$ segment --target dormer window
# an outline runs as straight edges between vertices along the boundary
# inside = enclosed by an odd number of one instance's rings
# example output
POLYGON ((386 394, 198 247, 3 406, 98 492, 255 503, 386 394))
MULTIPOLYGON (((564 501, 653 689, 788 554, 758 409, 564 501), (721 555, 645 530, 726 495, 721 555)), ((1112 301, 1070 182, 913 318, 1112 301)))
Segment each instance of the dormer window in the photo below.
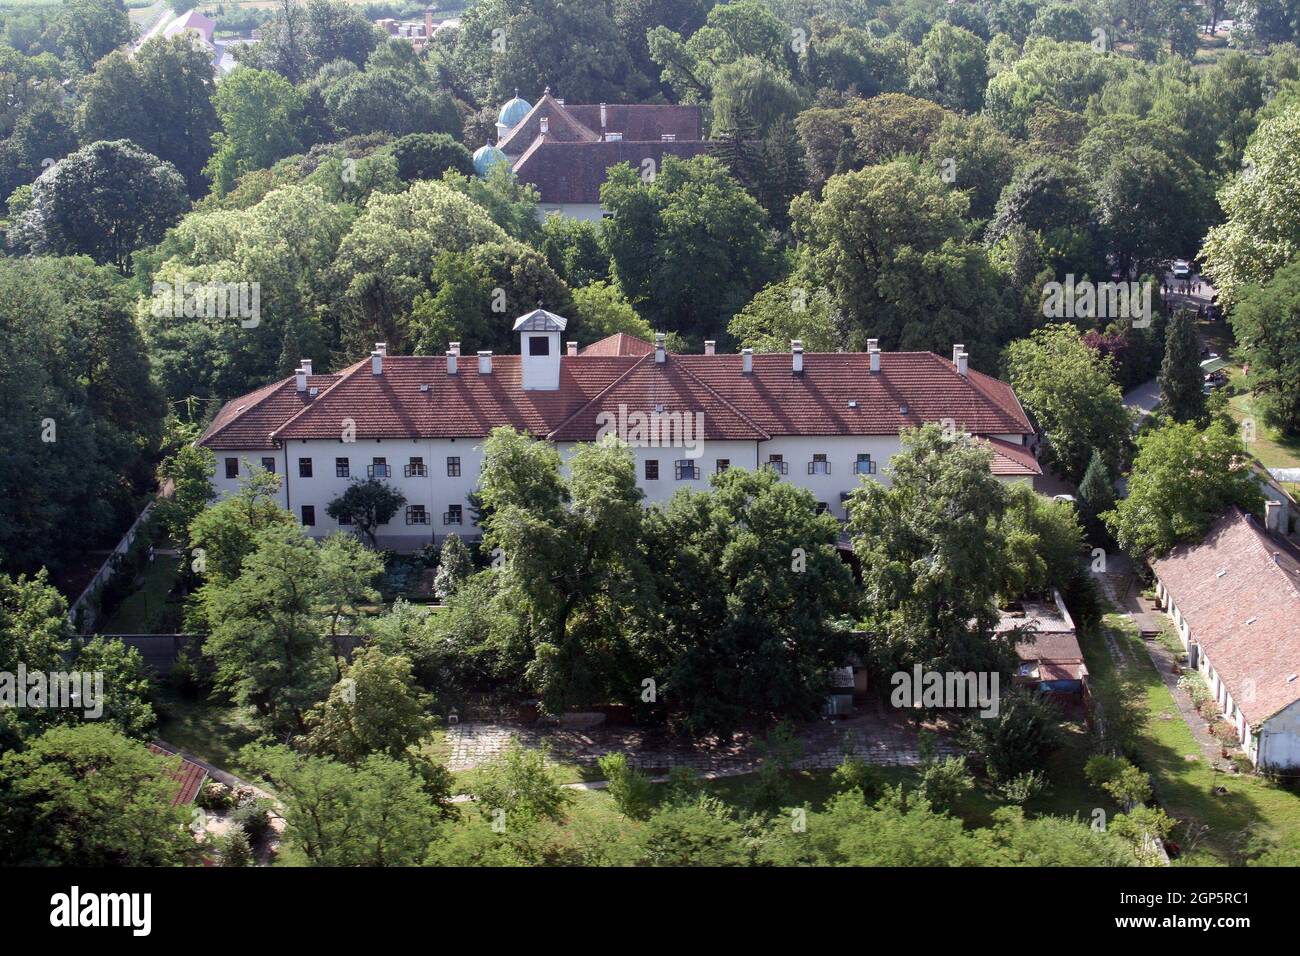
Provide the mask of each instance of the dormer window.
POLYGON ((549 343, 549 338, 542 336, 534 336, 529 338, 529 350, 528 354, 531 356, 546 356, 550 354, 549 343))

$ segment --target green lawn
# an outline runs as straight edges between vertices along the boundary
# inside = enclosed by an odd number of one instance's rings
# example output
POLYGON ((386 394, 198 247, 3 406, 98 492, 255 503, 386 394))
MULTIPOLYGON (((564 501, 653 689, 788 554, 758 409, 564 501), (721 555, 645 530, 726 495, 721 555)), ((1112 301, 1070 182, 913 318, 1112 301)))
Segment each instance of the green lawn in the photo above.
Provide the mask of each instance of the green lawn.
POLYGON ((1243 863, 1245 845, 1255 839, 1275 840, 1300 829, 1300 797, 1258 776, 1231 774, 1212 768, 1189 729, 1130 620, 1120 615, 1107 615, 1100 631, 1079 635, 1090 672, 1097 680, 1117 673, 1106 643, 1107 634, 1129 656, 1120 673, 1128 679, 1127 692, 1135 694, 1146 717, 1136 743, 1138 761, 1152 776, 1157 799, 1169 814, 1182 822, 1172 836, 1186 851, 1177 863, 1185 865, 1230 865, 1243 863), (1215 795, 1215 787, 1222 787, 1227 792, 1215 795), (1202 827, 1208 828, 1198 837, 1193 834, 1202 827))
POLYGON ((125 598, 112 614, 98 624, 97 631, 113 634, 136 634, 161 632, 162 626, 173 614, 169 614, 167 598, 175 581, 180 560, 178 556, 157 555, 154 561, 147 564, 142 574, 142 583, 134 592, 125 598))
POLYGON ((164 686, 155 693, 154 705, 159 715, 157 737, 216 766, 241 776, 247 776, 246 770, 241 769, 236 756, 239 749, 259 737, 252 709, 215 700, 189 699, 164 686))

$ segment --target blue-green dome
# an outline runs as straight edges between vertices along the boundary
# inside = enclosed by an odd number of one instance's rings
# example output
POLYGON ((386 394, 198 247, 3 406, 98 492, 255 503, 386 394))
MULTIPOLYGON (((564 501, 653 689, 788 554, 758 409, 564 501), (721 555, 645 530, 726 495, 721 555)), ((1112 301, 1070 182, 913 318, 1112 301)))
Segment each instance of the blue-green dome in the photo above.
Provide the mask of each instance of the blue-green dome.
POLYGON ((508 163, 506 156, 500 149, 495 146, 488 144, 476 150, 473 155, 473 163, 476 173, 481 177, 486 177, 491 166, 499 162, 508 163))
POLYGON ((530 104, 516 95, 502 106, 498 118, 498 124, 511 129, 524 119, 533 108, 530 104))

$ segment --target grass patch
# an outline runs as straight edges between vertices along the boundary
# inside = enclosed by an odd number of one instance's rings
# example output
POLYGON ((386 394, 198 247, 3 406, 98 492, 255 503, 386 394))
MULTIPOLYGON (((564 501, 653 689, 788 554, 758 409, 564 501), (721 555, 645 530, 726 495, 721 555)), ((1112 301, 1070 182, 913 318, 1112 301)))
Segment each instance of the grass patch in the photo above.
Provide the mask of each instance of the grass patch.
POLYGON ((178 602, 169 602, 168 597, 175 582, 181 558, 177 556, 161 554, 145 565, 139 587, 124 599, 108 618, 99 625, 98 630, 104 633, 123 634, 159 633, 169 620, 176 618, 180 606, 178 602))
POLYGON ((245 777, 249 776, 247 769, 240 766, 236 755, 241 747, 256 740, 260 735, 253 709, 220 700, 187 699, 165 685, 154 694, 154 706, 159 715, 157 734, 159 738, 220 768, 245 777))
POLYGON ((1167 812, 1181 822, 1172 837, 1184 848, 1178 863, 1184 865, 1241 865, 1249 843, 1255 839, 1278 840, 1300 829, 1300 796, 1255 775, 1232 774, 1211 765, 1179 711, 1173 697, 1152 662, 1135 627, 1124 616, 1110 614, 1097 631, 1080 634, 1080 641, 1090 671, 1101 678, 1118 673, 1109 646, 1114 646, 1122 656, 1118 671, 1146 717, 1133 744, 1138 762, 1152 777, 1156 797, 1167 812))

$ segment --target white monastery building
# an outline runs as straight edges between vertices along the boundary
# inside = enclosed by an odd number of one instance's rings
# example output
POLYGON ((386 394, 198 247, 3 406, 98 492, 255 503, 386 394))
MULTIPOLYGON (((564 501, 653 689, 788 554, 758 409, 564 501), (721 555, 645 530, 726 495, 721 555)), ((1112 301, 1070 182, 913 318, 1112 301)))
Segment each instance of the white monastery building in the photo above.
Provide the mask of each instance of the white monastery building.
POLYGON ((709 341, 703 354, 681 354, 621 333, 582 348, 563 340, 567 319, 539 309, 515 321, 520 355, 462 355, 457 342, 442 356, 389 356, 382 342, 370 357, 329 375, 315 374, 307 361, 296 374, 225 404, 198 442, 216 453, 215 489, 229 495, 254 465, 282 474, 281 501, 315 535, 326 536, 341 527, 325 510, 353 481, 375 477, 389 482, 407 498, 405 508, 377 535, 380 547, 413 551, 453 533, 476 538, 469 497, 476 487, 486 437, 497 426, 510 426, 554 443, 565 460, 577 446, 611 431, 633 444, 638 480, 648 503, 665 502, 680 488, 706 489, 710 475, 729 467, 768 468, 811 492, 824 509, 845 518, 844 498, 863 480, 888 482, 887 462, 900 448, 900 429, 933 422, 979 437, 993 449, 992 472, 1007 481, 1031 481, 1042 472, 1032 450, 1034 431, 1009 385, 970 368, 963 346, 955 346, 952 360, 927 352, 881 352, 872 340, 866 353, 805 353, 797 341, 788 353, 717 354, 709 341), (657 437, 637 423, 658 422, 657 437))

